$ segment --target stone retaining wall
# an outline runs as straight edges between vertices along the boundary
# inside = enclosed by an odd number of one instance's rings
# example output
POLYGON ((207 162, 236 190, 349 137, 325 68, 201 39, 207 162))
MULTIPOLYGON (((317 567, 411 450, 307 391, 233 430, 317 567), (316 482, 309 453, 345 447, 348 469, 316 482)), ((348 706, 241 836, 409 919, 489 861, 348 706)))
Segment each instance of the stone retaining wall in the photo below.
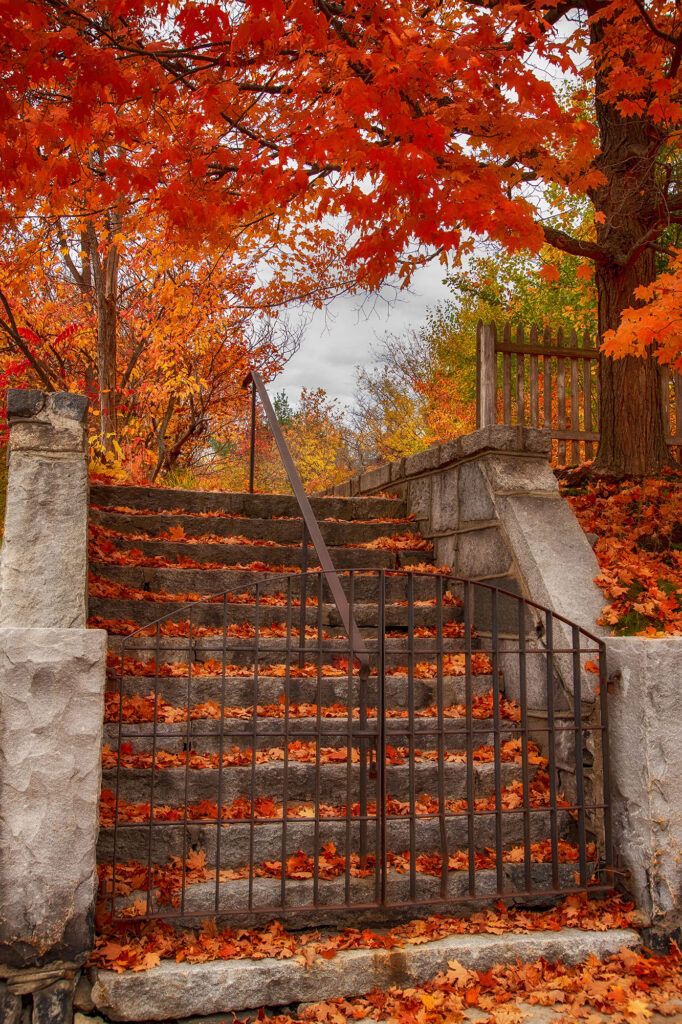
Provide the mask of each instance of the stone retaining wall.
POLYGON ((597 560, 568 503, 561 497, 556 479, 549 464, 551 441, 549 431, 520 427, 490 426, 444 444, 433 446, 424 452, 370 469, 328 492, 340 496, 369 495, 385 491, 404 497, 424 536, 433 540, 436 564, 449 566, 453 574, 493 584, 514 593, 520 593, 597 635, 606 632, 595 625, 604 601, 593 579, 599 572, 597 560))

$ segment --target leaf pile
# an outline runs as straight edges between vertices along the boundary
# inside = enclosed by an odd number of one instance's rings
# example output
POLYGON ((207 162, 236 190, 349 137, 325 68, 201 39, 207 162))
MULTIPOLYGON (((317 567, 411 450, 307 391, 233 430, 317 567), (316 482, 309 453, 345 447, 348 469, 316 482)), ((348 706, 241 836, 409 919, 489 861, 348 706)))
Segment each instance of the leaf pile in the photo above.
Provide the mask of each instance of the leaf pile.
POLYGON ((502 904, 462 917, 436 915, 401 925, 378 934, 369 929, 344 929, 330 936, 323 936, 317 931, 288 931, 278 921, 260 929, 217 929, 214 922, 208 922, 199 930, 177 930, 162 921, 114 925, 107 913, 105 903, 99 903, 97 917, 98 932, 89 964, 118 972, 149 969, 165 959, 193 963, 224 959, 301 958, 302 963, 312 963, 318 956, 328 960, 347 949, 388 949, 412 943, 420 944, 459 934, 495 934, 555 931, 568 927, 602 931, 631 926, 634 908, 619 895, 602 900, 591 900, 583 895, 570 896, 551 910, 537 911, 506 907, 502 904))
POLYGON ((611 627, 614 634, 653 636, 682 635, 682 473, 672 470, 660 478, 614 483, 601 481, 588 483, 581 489, 567 490, 566 495, 584 531, 598 535, 594 549, 602 571, 596 581, 610 601, 603 611, 600 623, 611 627))

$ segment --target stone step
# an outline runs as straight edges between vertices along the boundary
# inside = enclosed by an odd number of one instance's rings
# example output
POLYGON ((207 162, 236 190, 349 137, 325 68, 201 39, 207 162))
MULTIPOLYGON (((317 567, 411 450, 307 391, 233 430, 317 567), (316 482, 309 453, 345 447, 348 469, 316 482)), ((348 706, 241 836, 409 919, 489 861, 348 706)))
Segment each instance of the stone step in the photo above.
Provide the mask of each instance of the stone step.
MULTIPOLYGON (((90 563, 90 571, 95 576, 153 592, 167 592, 175 594, 195 593, 208 596, 222 594, 229 591, 237 593, 247 591, 253 596, 257 584, 260 594, 287 594, 290 579, 292 598, 297 599, 300 593, 301 577, 297 574, 291 576, 225 569, 197 569, 176 567, 123 566, 95 561, 90 563)), ((379 585, 378 575, 373 574, 356 574, 353 578, 355 600, 359 602, 376 602, 379 585)), ((413 574, 413 592, 415 601, 434 601, 437 592, 438 578, 431 574, 413 574)), ((408 574, 385 575, 386 599, 389 603, 407 600, 408 574)), ((448 590, 458 599, 462 595, 460 582, 445 577, 442 584, 444 592, 448 590)), ((308 594, 316 595, 318 583, 316 574, 311 574, 307 580, 308 594)), ((345 593, 349 590, 350 574, 341 574, 339 578, 345 593)))
MULTIPOLYGON (((639 950, 643 941, 634 929, 595 931, 563 928, 525 933, 452 935, 432 941, 403 944, 397 947, 343 950, 331 959, 319 956, 310 964, 294 957, 283 959, 231 959, 200 963, 164 961, 158 966, 143 972, 92 970, 91 998, 97 1012, 112 1020, 157 1021, 228 1014, 237 1011, 361 996, 374 990, 383 991, 397 985, 406 988, 421 985, 446 971, 454 960, 467 969, 485 972, 498 964, 533 963, 539 960, 570 965, 584 962, 593 957, 601 961, 623 949, 639 950)), ((355 911, 354 920, 359 924, 361 912, 355 911)))
MULTIPOLYGON (((150 557, 159 557, 172 561, 179 557, 188 557, 199 563, 218 563, 227 567, 231 565, 247 565, 256 562, 275 567, 283 566, 287 568, 300 566, 304 558, 301 546, 278 545, 274 546, 203 542, 189 543, 182 541, 158 540, 140 540, 132 538, 112 538, 112 542, 119 551, 135 549, 150 557)), ((335 547, 330 552, 336 570, 393 569, 423 563, 431 564, 433 560, 431 553, 421 550, 401 550, 396 552, 384 550, 346 547, 335 547)), ((313 568, 318 564, 315 552, 310 550, 308 564, 313 568)))
MULTIPOLYGON (((90 523, 122 533, 145 533, 153 535, 165 532, 172 528, 181 527, 189 538, 210 534, 226 537, 231 536, 244 536, 250 539, 275 541, 279 544, 301 545, 303 519, 233 518, 215 516, 156 514, 127 514, 92 508, 90 512, 90 523)), ((362 520, 344 521, 320 521, 319 525, 325 542, 329 547, 371 542, 379 538, 407 533, 419 533, 417 525, 413 520, 405 519, 391 522, 367 522, 362 520)))
MULTIPOLYGON (((172 511, 179 509, 188 514, 215 511, 246 517, 268 519, 281 516, 300 518, 299 505, 293 496, 278 494, 251 494, 244 492, 213 492, 127 486, 93 485, 90 490, 90 500, 93 505, 104 508, 118 506, 151 511, 172 511)), ((338 498, 326 497, 311 497, 310 502, 317 520, 323 520, 330 517, 349 521, 379 518, 406 518, 406 503, 399 499, 376 497, 338 498)))
MULTIPOLYGON (((316 908, 314 904, 314 883, 312 879, 286 879, 286 903, 282 897, 281 880, 277 878, 254 878, 252 894, 248 879, 232 879, 216 885, 215 881, 188 885, 185 890, 183 913, 184 919, 214 917, 218 927, 254 925, 258 919, 255 913, 249 913, 249 906, 268 908, 270 917, 286 917, 287 907, 300 918, 304 911, 306 928, 343 921, 343 904, 348 902, 346 918, 357 921, 376 919, 379 912, 378 878, 374 876, 350 879, 350 894, 347 902, 345 878, 341 875, 335 879, 319 879, 316 908), (363 908, 373 903, 377 904, 374 914, 363 912, 363 908), (333 914, 325 913, 323 908, 333 908, 333 914), (216 888, 218 892, 218 910, 216 914, 216 888)), ((471 894, 469 876, 466 870, 447 871, 447 895, 441 903, 441 876, 416 873, 414 900, 426 905, 430 901, 443 913, 456 909, 457 901, 471 902, 476 898, 494 899, 498 893, 497 872, 491 868, 475 872, 475 894, 471 894)), ((410 900, 410 874, 389 869, 386 875, 386 903, 403 904, 410 900)), ((526 902, 521 895, 526 890, 524 864, 504 863, 503 868, 503 891, 519 895, 517 902, 526 902)), ((545 894, 552 889, 552 864, 535 863, 531 865, 531 887, 545 894)), ((559 864, 559 884, 562 889, 575 890, 576 863, 559 864)), ((146 903, 147 891, 135 891, 117 900, 118 912, 140 900, 146 903)), ((172 921, 174 907, 161 907, 151 893, 149 906, 162 918, 172 921)), ((597 865, 589 864, 588 877, 597 865)))
MULTIPOLYGON (((284 693, 283 677, 259 676, 256 688, 253 677, 226 676, 224 687, 224 704, 234 707, 246 707, 254 704, 277 704, 284 693)), ((177 706, 186 706, 188 687, 187 677, 124 676, 124 694, 145 696, 156 691, 161 699, 177 706)), ((321 677, 319 698, 322 704, 346 703, 349 699, 357 704, 359 696, 359 681, 356 674, 350 686, 347 675, 339 677, 321 677)), ((223 681, 221 676, 194 676, 191 685, 191 702, 223 701, 223 681)), ((387 708, 406 710, 408 698, 408 678, 404 675, 390 675, 384 679, 384 697, 387 708)), ((312 703, 318 701, 318 681, 316 677, 293 678, 289 680, 290 703, 312 703)), ((427 707, 436 704, 438 693, 436 679, 413 679, 415 709, 427 707)), ((444 676, 442 693, 445 706, 464 702, 466 694, 466 679, 462 676, 444 676)), ((490 675, 481 674, 470 679, 473 696, 483 696, 492 690, 492 679, 490 675)), ((367 704, 371 707, 377 704, 377 676, 370 676, 367 682, 367 704)), ((109 684, 118 688, 118 682, 113 676, 109 684)))
MULTIPOLYGON (((159 664, 177 663, 181 664, 200 663, 212 660, 252 668, 257 654, 259 664, 264 667, 274 664, 293 664, 298 661, 298 653, 305 648, 305 662, 317 663, 319 657, 323 664, 333 663, 334 658, 346 658, 349 650, 349 640, 342 636, 322 641, 321 646, 316 639, 306 638, 305 645, 295 636, 289 641, 279 637, 261 637, 256 651, 254 639, 214 636, 193 638, 190 643, 189 637, 160 637, 158 643, 155 637, 137 634, 128 637, 113 634, 108 637, 109 650, 116 655, 125 649, 125 656, 146 662, 158 655, 159 664)), ((407 639, 402 637, 385 638, 384 663, 387 669, 407 665, 407 639)), ((427 638, 414 638, 414 657, 418 663, 436 664, 436 640, 427 638)), ((457 638, 446 638, 442 641, 444 654, 462 654, 464 641, 457 638)), ((371 666, 376 663, 376 642, 368 638, 366 646, 371 666)))
MULTIPOLYGON (((122 740, 131 742, 136 752, 151 752, 154 748, 177 754, 188 748, 200 753, 217 753, 221 750, 250 750, 254 743, 252 719, 226 715, 223 719, 222 733, 218 719, 194 719, 189 722, 157 722, 155 741, 153 723, 123 722, 120 733, 122 740)), ((288 718, 288 742, 309 742, 319 737, 322 747, 342 747, 348 742, 348 718, 321 718, 319 725, 315 716, 288 718)), ((285 743, 285 719, 258 715, 256 745, 261 748, 282 747, 285 743)), ((466 722, 464 718, 446 718, 443 724, 445 751, 463 751, 466 743, 466 722)), ((415 718, 413 732, 417 748, 436 747, 439 721, 435 716, 415 718)), ((410 731, 407 720, 388 718, 385 727, 386 743, 394 747, 403 747, 409 744, 410 731)), ((474 749, 494 744, 493 719, 474 719, 472 731, 474 749)), ((103 742, 116 749, 119 739, 119 723, 106 722, 104 726, 103 742)), ((522 736, 520 725, 504 719, 500 728, 502 742, 522 736)), ((368 716, 366 731, 377 735, 377 716, 368 716)), ((357 734, 361 727, 359 718, 353 720, 352 731, 357 734)), ((357 738, 350 742, 357 748, 357 738)))
MULTIPOLYGON (((203 800, 217 801, 220 788, 222 803, 230 803, 237 798, 250 796, 252 784, 252 766, 226 766, 220 771, 213 767, 197 768, 172 767, 154 770, 154 803, 159 806, 197 803, 203 800)), ((289 760, 287 768, 287 794, 290 801, 310 802, 317 794, 323 803, 335 805, 346 803, 348 791, 356 798, 359 792, 360 768, 358 762, 349 766, 344 762, 321 763, 319 774, 319 793, 316 784, 317 771, 316 764, 289 760)), ((151 769, 122 767, 118 773, 116 768, 103 768, 102 787, 117 792, 120 799, 135 803, 150 802, 152 775, 151 769)), ((256 765, 253 774, 254 798, 265 796, 281 800, 284 790, 284 761, 268 761, 256 765)), ((467 764, 459 762, 447 762, 442 766, 447 798, 454 800, 465 799, 467 791, 467 764)), ((388 796, 400 800, 408 800, 411 780, 410 765, 405 763, 398 765, 387 764, 385 775, 388 796)), ((414 762, 414 784, 418 793, 438 792, 438 765, 436 761, 414 762)), ((495 785, 494 764, 475 762, 472 770, 475 798, 492 796, 495 785)), ((521 766, 511 762, 503 762, 500 766, 500 784, 505 788, 521 778, 521 766)), ((372 799, 372 787, 368 783, 368 799, 372 799)))
MULTIPOLYGON (((166 864, 172 857, 185 858, 189 850, 204 850, 208 864, 215 866, 218 861, 218 823, 180 822, 162 822, 134 824, 123 822, 117 826, 116 849, 117 862, 139 861, 147 864, 151 845, 152 863, 166 864)), ((252 847, 249 820, 232 820, 220 826, 220 867, 238 869, 248 864, 252 856, 254 863, 282 860, 283 823, 280 818, 269 822, 260 820, 255 826, 252 847)), ((360 823, 357 818, 336 819, 320 818, 317 834, 314 819, 289 818, 286 827, 285 860, 298 851, 310 856, 327 843, 333 843, 338 854, 357 853, 360 848, 360 823)), ((551 816, 548 808, 531 808, 526 826, 523 812, 503 810, 500 816, 502 848, 506 849, 522 845, 527 833, 532 843, 545 841, 551 835, 551 816)), ((437 816, 417 818, 414 828, 414 849, 418 854, 440 849, 441 826, 437 816)), ((473 817, 474 850, 496 849, 496 814, 476 812, 473 817)), ((400 852, 410 849, 410 822, 407 817, 389 816, 386 821, 386 850, 400 852)), ((469 815, 462 813, 445 816, 445 831, 448 850, 466 848, 468 841, 469 815)), ((97 861, 111 863, 113 859, 114 831, 113 827, 102 827, 99 832, 97 861)), ((572 822, 568 812, 559 809, 556 814, 558 836, 562 838, 570 837, 572 822)), ((373 856, 376 852, 377 830, 375 819, 370 819, 366 829, 367 853, 373 856)))
MULTIPOLYGON (((170 619, 174 622, 189 621, 190 610, 193 626, 221 627, 223 623, 255 625, 256 619, 261 627, 287 622, 287 607, 259 604, 257 615, 255 605, 224 602, 150 602, 131 599, 89 597, 89 615, 109 619, 124 619, 144 625, 162 619, 170 619)), ((385 625, 387 629, 408 629, 408 608, 400 605, 386 604, 385 609, 385 625)), ((357 601, 353 607, 355 622, 362 627, 373 627, 376 634, 377 605, 357 601)), ((432 627, 435 621, 435 611, 433 607, 415 606, 414 611, 414 628, 423 626, 432 627)), ((322 614, 322 627, 341 628, 340 616, 335 604, 324 604, 322 614)), ((462 621, 462 608, 447 606, 443 608, 443 624, 462 621)), ((318 622, 318 608, 314 605, 306 605, 306 623, 315 628, 318 622)), ((300 622, 300 607, 293 606, 291 612, 292 625, 297 629, 300 622)))

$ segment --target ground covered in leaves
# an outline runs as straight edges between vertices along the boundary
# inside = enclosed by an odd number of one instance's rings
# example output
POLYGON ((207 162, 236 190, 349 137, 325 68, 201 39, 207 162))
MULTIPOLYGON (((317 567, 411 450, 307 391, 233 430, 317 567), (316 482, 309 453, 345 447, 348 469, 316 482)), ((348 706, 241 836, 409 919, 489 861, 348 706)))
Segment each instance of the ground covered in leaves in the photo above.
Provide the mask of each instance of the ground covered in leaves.
POLYGON ((594 548, 601 570, 596 580, 608 600, 599 623, 610 627, 614 634, 651 636, 682 635, 682 471, 670 470, 659 477, 644 480, 604 481, 588 481, 577 488, 564 478, 562 490, 572 507, 584 531, 598 536, 594 548))

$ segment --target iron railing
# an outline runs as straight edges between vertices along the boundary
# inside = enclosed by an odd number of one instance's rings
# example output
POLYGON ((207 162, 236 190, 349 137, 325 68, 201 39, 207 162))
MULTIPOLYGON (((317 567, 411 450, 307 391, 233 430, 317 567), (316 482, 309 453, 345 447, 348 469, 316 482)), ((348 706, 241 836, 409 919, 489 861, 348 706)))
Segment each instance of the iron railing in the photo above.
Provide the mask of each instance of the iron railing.
POLYGON ((250 473, 249 478, 250 493, 254 493, 256 421, 256 394, 260 398, 264 412, 301 513, 303 522, 302 543, 303 560, 302 569, 304 581, 307 568, 308 540, 312 542, 347 633, 353 640, 354 647, 362 666, 366 666, 367 661, 363 643, 355 622, 349 611, 348 602, 341 586, 328 549, 299 474, 285 440, 279 423, 260 375, 257 371, 250 371, 244 379, 242 387, 251 387, 250 473))
POLYGON ((110 865, 108 893, 116 919, 213 919, 236 924, 276 917, 300 924, 383 919, 504 899, 542 903, 566 893, 605 891, 613 886, 609 803, 605 647, 601 640, 548 609, 494 587, 437 573, 365 569, 331 574, 324 569, 264 578, 250 587, 186 605, 120 641, 118 691, 109 698, 103 787, 112 802, 113 818, 100 837, 102 856, 110 865), (133 698, 148 682, 151 692, 142 721, 133 698), (334 591, 341 587, 355 629, 348 631, 334 591), (234 630, 233 610, 249 629, 234 630))

